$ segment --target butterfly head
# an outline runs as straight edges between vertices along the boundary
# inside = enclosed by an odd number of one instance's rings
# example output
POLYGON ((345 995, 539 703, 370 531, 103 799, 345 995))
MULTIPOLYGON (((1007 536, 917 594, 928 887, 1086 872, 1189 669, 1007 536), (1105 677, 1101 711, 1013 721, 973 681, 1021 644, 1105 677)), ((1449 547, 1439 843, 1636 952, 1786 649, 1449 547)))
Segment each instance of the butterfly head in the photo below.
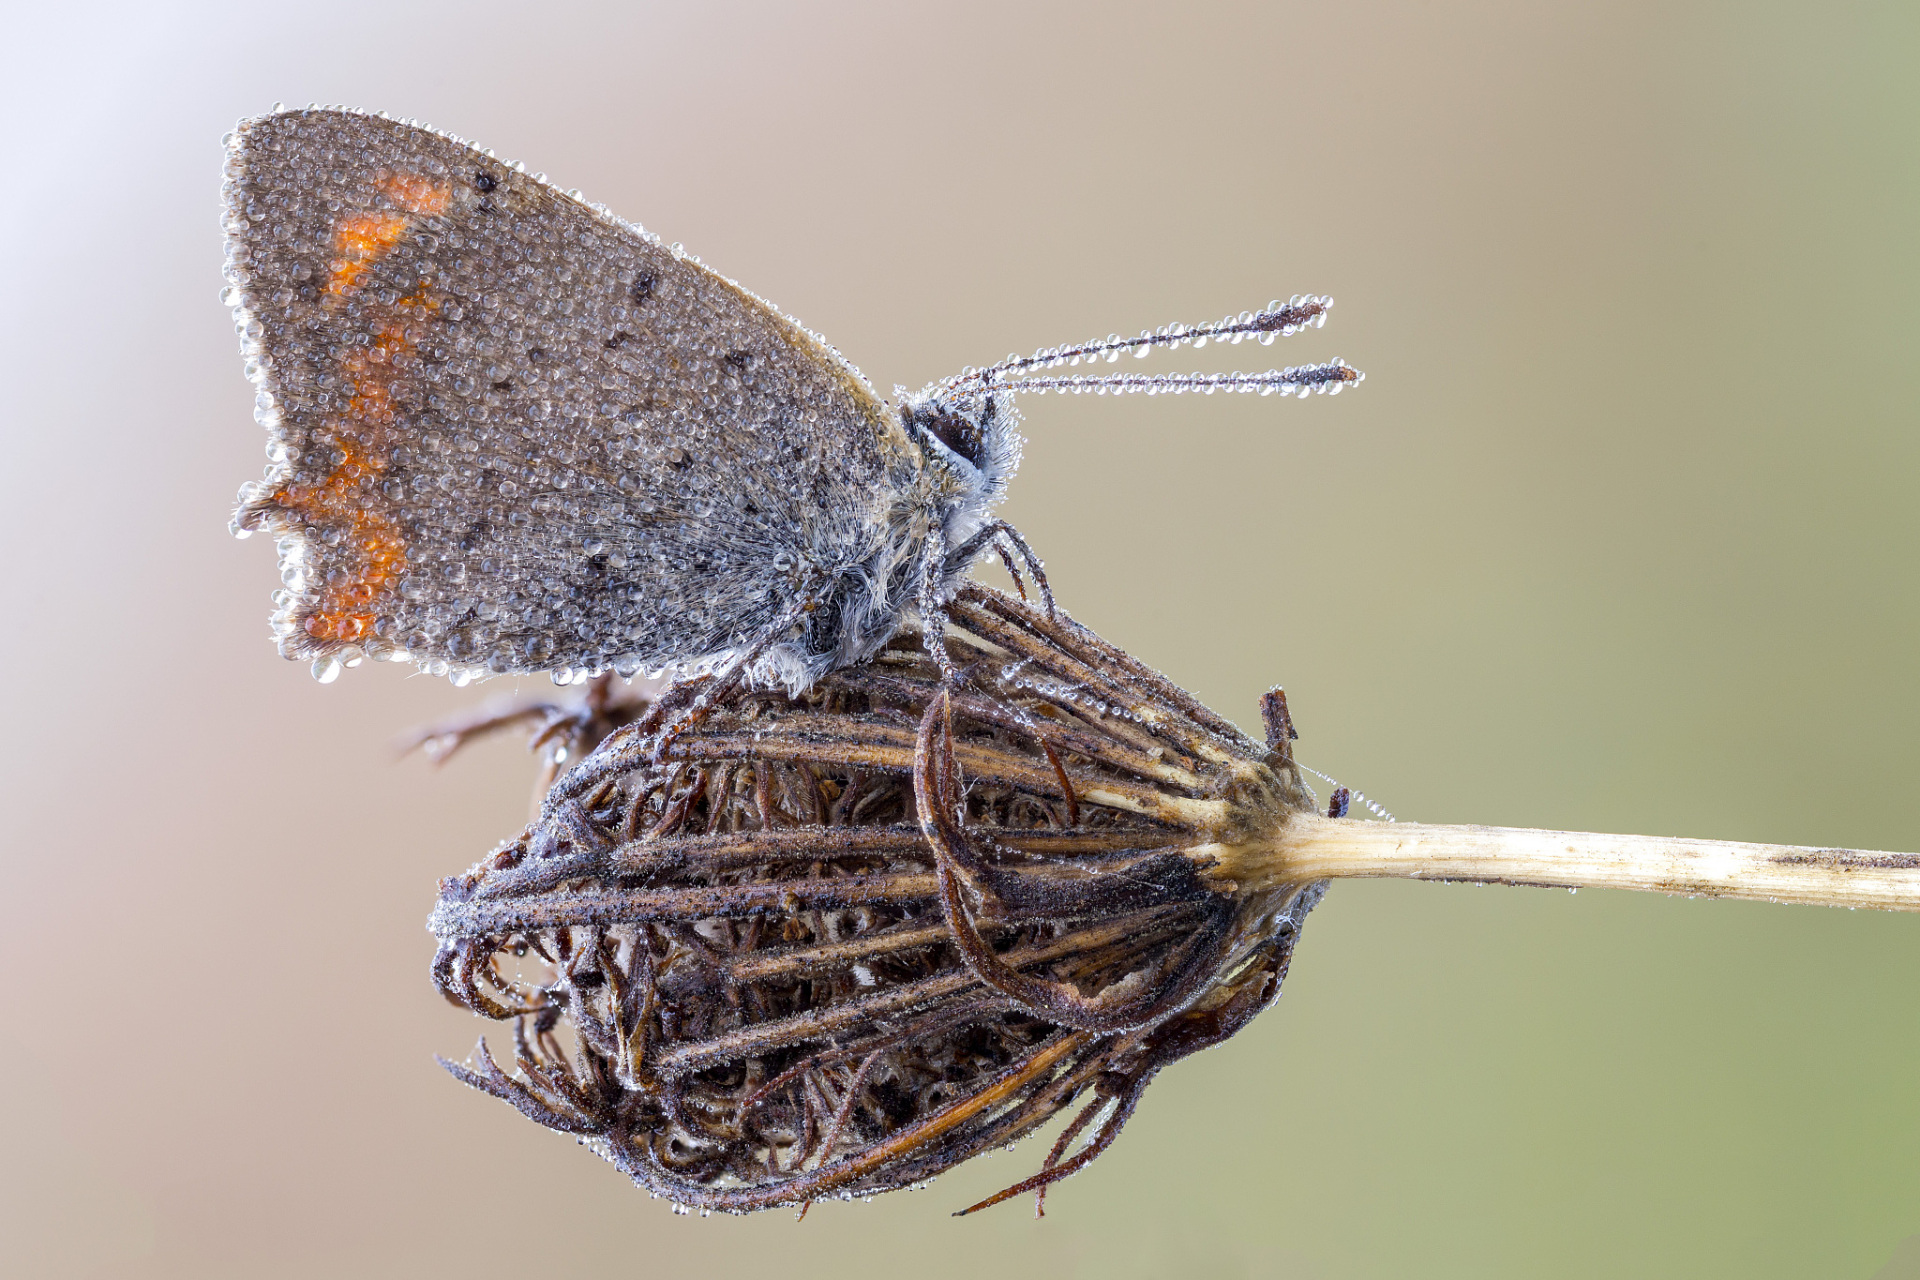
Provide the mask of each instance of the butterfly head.
POLYGON ((1008 396, 982 393, 975 389, 959 395, 938 384, 917 393, 900 395, 901 419, 931 461, 936 460, 954 474, 964 495, 962 505, 968 512, 982 515, 1004 496, 1005 489, 1020 462, 1023 440, 1018 430, 1019 416, 1008 396))

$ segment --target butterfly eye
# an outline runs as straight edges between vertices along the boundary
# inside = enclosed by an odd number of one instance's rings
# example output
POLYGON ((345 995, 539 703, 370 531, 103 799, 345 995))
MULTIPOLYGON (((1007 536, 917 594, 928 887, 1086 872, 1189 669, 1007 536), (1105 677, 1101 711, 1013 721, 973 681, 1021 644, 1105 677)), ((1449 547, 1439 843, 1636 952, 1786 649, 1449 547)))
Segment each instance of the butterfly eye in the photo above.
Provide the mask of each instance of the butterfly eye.
POLYGON ((978 469, 983 466, 983 435, 978 425, 969 418, 949 409, 934 408, 919 419, 919 425, 954 453, 978 469))

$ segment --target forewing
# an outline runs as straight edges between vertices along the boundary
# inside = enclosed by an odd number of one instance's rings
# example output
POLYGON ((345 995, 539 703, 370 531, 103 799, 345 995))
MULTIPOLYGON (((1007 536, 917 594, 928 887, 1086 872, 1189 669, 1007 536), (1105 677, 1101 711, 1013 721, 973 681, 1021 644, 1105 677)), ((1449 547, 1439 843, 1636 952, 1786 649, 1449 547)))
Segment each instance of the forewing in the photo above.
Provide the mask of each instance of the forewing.
POLYGON ((247 121, 230 141, 226 195, 230 279, 272 462, 265 480, 245 491, 236 527, 279 534, 285 583, 274 625, 288 657, 407 656, 435 670, 504 671, 681 665, 739 646, 769 624, 809 582, 863 556, 862 531, 916 465, 902 428, 856 371, 821 341, 768 305, 638 228, 452 138, 376 116, 310 109, 247 121))

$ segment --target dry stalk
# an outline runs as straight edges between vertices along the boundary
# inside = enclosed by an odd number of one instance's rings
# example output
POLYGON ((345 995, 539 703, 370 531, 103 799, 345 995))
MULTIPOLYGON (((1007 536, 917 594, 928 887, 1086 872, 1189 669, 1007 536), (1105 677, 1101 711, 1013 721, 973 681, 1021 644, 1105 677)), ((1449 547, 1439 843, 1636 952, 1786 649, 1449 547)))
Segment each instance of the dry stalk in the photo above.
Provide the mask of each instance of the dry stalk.
POLYGON ((1359 822, 1299 815, 1266 840, 1220 853, 1253 878, 1301 879, 1390 877, 1548 887, 1629 889, 1705 897, 1728 897, 1798 904, 1920 912, 1920 855, 1915 854, 1650 836, 1459 825, 1359 822))
POLYGON ((482 1043, 455 1076, 598 1151, 650 1192, 685 1208, 739 1212, 918 1185, 975 1154, 1016 1141, 1078 1101, 1083 1103, 1034 1176, 963 1212, 1050 1186, 1108 1148, 1162 1066, 1230 1037, 1278 995, 1302 922, 1331 877, 1387 875, 1577 886, 1598 885, 1920 908, 1920 858, 1321 818, 1291 758, 1292 725, 1278 689, 1262 702, 1268 742, 1256 743, 1162 677, 1079 626, 974 585, 953 601, 946 640, 960 680, 949 686, 908 635, 866 665, 836 672, 798 700, 770 692, 732 692, 654 762, 658 734, 700 691, 686 685, 650 708, 594 702, 577 724, 592 750, 552 785, 535 823, 465 875, 445 882, 430 923, 439 940, 434 979, 450 1000, 514 1026, 514 1068, 502 1070, 482 1043))

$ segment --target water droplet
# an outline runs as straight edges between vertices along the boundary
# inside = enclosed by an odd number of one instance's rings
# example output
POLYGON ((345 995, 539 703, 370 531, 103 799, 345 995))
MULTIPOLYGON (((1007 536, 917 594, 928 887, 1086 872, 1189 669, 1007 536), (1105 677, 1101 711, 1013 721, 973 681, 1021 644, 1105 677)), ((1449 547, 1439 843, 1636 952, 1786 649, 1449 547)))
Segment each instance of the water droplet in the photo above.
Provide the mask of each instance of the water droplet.
POLYGON ((312 675, 319 683, 328 684, 336 680, 344 667, 336 655, 327 655, 314 660, 311 669, 312 675))

